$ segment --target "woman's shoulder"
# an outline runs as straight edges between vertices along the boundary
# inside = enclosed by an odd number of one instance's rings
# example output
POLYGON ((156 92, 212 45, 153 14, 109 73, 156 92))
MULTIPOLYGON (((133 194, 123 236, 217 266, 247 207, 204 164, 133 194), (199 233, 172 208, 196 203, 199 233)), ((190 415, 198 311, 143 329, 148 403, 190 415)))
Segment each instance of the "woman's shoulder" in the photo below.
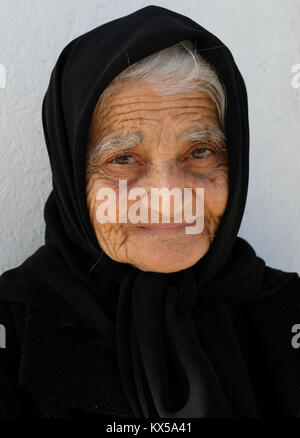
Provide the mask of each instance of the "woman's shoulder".
POLYGON ((20 351, 23 340, 26 308, 25 300, 20 299, 20 298, 24 292, 24 283, 22 283, 18 272, 18 268, 13 268, 3 272, 0 276, 0 326, 2 329, 2 366, 4 357, 11 359, 12 357, 16 358, 20 351))
POLYGON ((7 336, 13 335, 17 338, 19 342, 22 342, 23 332, 26 310, 26 305, 20 303, 16 303, 6 300, 0 299, 0 323, 2 338, 0 338, 0 349, 3 345, 7 345, 7 336), (5 336, 4 340, 1 339, 5 336))
MULTIPOLYGON (((240 305, 233 306, 234 313, 248 314, 248 319, 255 319, 257 325, 260 321, 261 326, 267 327, 272 320, 277 328, 283 325, 289 325, 294 321, 300 323, 300 278, 298 274, 294 272, 283 272, 291 277, 280 286, 276 287, 276 280, 274 283, 275 287, 274 288, 266 286, 261 288, 261 296, 256 294, 254 299, 250 299, 240 305)), ((268 267, 268 278, 271 280, 274 273, 273 280, 278 274, 279 270, 268 267)))
POLYGON ((20 271, 19 267, 15 267, 2 273, 0 277, 0 326, 1 330, 0 343, 0 418, 7 417, 30 417, 35 412, 32 398, 29 394, 22 386, 20 380, 20 371, 22 367, 23 354, 24 350, 24 342, 26 335, 26 322, 30 308, 25 302, 28 298, 27 294, 31 287, 20 271))
POLYGON ((236 307, 231 311, 236 335, 239 340, 239 344, 247 365, 248 372, 255 387, 257 396, 265 410, 271 414, 279 411, 281 416, 288 416, 295 417, 300 415, 300 303, 300 276, 295 276, 291 281, 281 287, 275 292, 271 294, 236 307))
POLYGON ((1 313, 5 315, 11 322, 14 320, 17 327, 24 321, 26 311, 30 309, 35 309, 55 322, 59 324, 64 317, 73 318, 73 313, 65 301, 57 295, 47 279, 42 276, 39 277, 38 258, 33 267, 30 263, 30 256, 23 263, 16 267, 3 272, 0 276, 0 303, 1 313))
POLYGON ((21 388, 19 384, 18 377, 22 353, 22 349, 24 334, 24 329, 26 310, 26 306, 23 304, 10 302, 6 300, 0 300, 0 389, 0 418, 7 417, 22 417, 27 416, 30 405, 27 394, 21 388))
POLYGON ((262 299, 262 303, 257 303, 253 305, 257 308, 257 304, 268 307, 269 309, 274 307, 274 309, 281 309, 281 311, 295 306, 294 310, 300 312, 300 279, 299 275, 295 272, 286 272, 268 267, 266 268, 271 272, 273 271, 277 273, 279 272, 283 272, 287 279, 282 285, 275 289, 275 291, 270 293, 267 293, 265 298, 262 299))
POLYGON ((6 332, 15 333, 21 341, 26 310, 26 300, 25 296, 28 285, 24 281, 19 274, 18 267, 4 271, 0 276, 0 323, 6 328, 6 332), (21 299, 23 295, 25 299, 21 299))

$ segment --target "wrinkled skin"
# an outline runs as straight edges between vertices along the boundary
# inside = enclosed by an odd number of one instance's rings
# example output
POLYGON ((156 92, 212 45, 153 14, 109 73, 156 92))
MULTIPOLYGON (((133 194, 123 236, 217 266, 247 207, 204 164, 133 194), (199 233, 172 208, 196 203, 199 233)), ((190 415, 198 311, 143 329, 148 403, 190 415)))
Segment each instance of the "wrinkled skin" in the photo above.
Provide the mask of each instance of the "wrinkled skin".
MULTIPOLYGON (((86 195, 91 222, 100 245, 111 258, 119 262, 128 263, 144 271, 162 272, 166 273, 179 271, 193 265, 207 253, 227 204, 228 196, 228 177, 227 154, 221 153, 214 143, 175 139, 186 130, 197 127, 201 130, 220 127, 218 116, 214 104, 208 95, 202 91, 190 91, 183 95, 163 96, 157 93, 150 83, 135 83, 129 82, 113 93, 101 112, 93 116, 90 128, 90 148, 112 136, 126 136, 140 130, 145 135, 145 144, 139 144, 126 151, 103 158, 97 162, 97 168, 87 174, 86 195), (102 201, 96 200, 96 194, 100 187, 111 187, 116 191, 118 200, 119 179, 127 179, 127 191, 134 187, 144 187, 150 195, 151 187, 183 188, 192 187, 194 196, 196 187, 204 187, 204 230, 199 234, 186 234, 184 229, 162 230, 146 228, 144 223, 110 223, 100 224, 96 218, 96 208, 102 201)), ((136 201, 128 201, 128 206, 136 201)), ((171 223, 173 209, 171 204, 171 223)))

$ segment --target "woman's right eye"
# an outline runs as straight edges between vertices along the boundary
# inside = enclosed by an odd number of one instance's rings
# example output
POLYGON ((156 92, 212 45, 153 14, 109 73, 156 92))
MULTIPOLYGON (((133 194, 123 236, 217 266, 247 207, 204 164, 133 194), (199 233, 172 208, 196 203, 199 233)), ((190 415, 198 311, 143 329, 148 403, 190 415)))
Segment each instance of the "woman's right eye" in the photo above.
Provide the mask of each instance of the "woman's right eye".
POLYGON ((123 165, 133 164, 134 160, 135 159, 131 156, 133 155, 126 154, 128 155, 125 154, 121 155, 112 160, 112 161, 114 164, 123 165), (131 158, 131 162, 130 160, 131 158))

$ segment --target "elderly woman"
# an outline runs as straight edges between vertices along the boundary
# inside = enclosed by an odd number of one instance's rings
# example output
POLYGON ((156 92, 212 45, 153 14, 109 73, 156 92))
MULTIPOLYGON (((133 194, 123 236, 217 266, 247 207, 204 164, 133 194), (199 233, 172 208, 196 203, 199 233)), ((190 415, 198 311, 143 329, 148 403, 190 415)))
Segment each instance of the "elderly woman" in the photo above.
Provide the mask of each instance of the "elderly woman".
POLYGON ((295 324, 300 324, 300 281, 298 275, 267 267, 248 242, 237 236, 245 206, 248 181, 248 152, 249 142, 247 96, 244 82, 229 50, 220 40, 192 20, 165 8, 149 6, 97 28, 75 39, 63 50, 54 68, 43 103, 43 126, 53 177, 53 189, 45 205, 46 243, 21 265, 2 274, 0 282, 0 322, 6 330, 6 346, 0 352, 0 414, 4 417, 67 417, 111 415, 118 417, 172 418, 300 416, 300 357, 295 340, 295 324))

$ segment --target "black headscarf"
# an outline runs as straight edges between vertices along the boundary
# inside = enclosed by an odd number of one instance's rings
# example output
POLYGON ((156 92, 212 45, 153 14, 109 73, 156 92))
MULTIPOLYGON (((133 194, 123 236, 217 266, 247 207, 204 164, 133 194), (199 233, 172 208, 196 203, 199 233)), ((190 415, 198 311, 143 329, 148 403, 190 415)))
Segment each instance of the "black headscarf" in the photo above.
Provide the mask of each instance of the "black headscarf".
POLYGON ((297 275, 269 268, 246 241, 237 236, 244 211, 248 186, 249 134, 247 96, 244 81, 228 48, 216 37, 191 19, 162 7, 148 6, 128 15, 102 25, 73 40, 63 49, 52 72, 42 109, 43 126, 53 177, 53 189, 46 203, 44 213, 46 225, 45 243, 21 265, 2 274, 0 298, 28 304, 45 313, 59 326, 72 326, 100 345, 116 354, 123 388, 136 417, 211 417, 258 416, 258 410, 241 355, 236 346, 235 335, 228 311, 228 304, 257 300, 273 294, 297 275), (94 108, 103 90, 126 67, 153 53, 186 39, 190 39, 203 56, 215 69, 227 93, 227 106, 225 125, 229 164, 229 197, 227 207, 210 248, 206 255, 190 268, 171 274, 144 272, 125 263, 118 263, 109 258, 101 249, 91 225, 86 201, 85 166, 88 130, 94 108))

